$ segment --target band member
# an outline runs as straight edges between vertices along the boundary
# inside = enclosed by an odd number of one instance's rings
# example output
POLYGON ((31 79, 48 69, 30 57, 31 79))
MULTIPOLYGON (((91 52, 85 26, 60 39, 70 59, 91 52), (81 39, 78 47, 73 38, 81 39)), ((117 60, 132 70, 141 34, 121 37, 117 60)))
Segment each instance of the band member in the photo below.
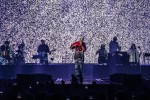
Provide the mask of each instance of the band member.
POLYGON ((13 58, 14 55, 12 50, 9 45, 11 43, 9 41, 5 41, 3 45, 0 47, 1 51, 1 56, 8 61, 8 64, 14 63, 12 61, 14 57, 13 58))
MULTIPOLYGON (((132 44, 130 48, 127 52, 127 53, 129 56, 129 62, 132 63, 139 64, 140 57, 140 53, 138 49, 137 51, 137 48, 135 44, 132 44)), ((139 48, 140 50, 140 47, 139 48)))
POLYGON ((100 46, 102 47, 98 50, 97 49, 96 56, 98 54, 99 55, 98 58, 98 63, 101 64, 107 63, 107 60, 108 54, 105 48, 105 45, 104 44, 100 46))
POLYGON ((121 63, 122 65, 124 60, 125 62, 125 58, 123 58, 124 56, 123 52, 121 51, 121 47, 119 45, 118 50, 117 52, 116 50, 116 54, 115 52, 117 60, 117 64, 121 65, 121 63))
POLYGON ((50 53, 49 48, 47 44, 46 45, 44 40, 41 40, 41 44, 38 46, 38 50, 37 51, 40 56, 40 63, 43 64, 48 64, 48 53, 50 53))
POLYGON ((109 44, 109 63, 112 67, 112 65, 116 65, 117 61, 117 57, 116 52, 118 51, 119 45, 117 41, 117 37, 113 37, 113 39, 109 44))
POLYGON ((25 63, 24 50, 25 45, 23 41, 20 45, 19 43, 18 50, 15 52, 17 52, 15 62, 15 64, 24 64, 25 63))
POLYGON ((118 51, 119 47, 119 45, 117 41, 117 37, 113 37, 113 39, 109 44, 109 52, 112 53, 116 53, 114 52, 118 51))
POLYGON ((83 65, 84 61, 84 53, 86 50, 86 46, 84 42, 83 43, 83 38, 80 38, 80 40, 76 42, 75 41, 72 45, 71 43, 70 49, 75 50, 74 58, 75 62, 75 74, 78 79, 80 84, 82 84, 83 81, 82 70, 83 65))

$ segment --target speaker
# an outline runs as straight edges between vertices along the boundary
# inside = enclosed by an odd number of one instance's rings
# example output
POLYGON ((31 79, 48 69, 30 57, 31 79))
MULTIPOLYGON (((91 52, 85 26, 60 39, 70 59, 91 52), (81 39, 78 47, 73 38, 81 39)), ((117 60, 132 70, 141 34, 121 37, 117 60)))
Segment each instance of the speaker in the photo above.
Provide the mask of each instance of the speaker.
POLYGON ((132 86, 136 86, 141 85, 142 81, 142 78, 140 74, 126 74, 120 73, 116 73, 111 75, 110 76, 110 80, 111 82, 124 83, 122 84, 127 85, 130 86, 128 85, 132 86))
POLYGON ((36 84, 37 82, 40 83, 45 83, 49 81, 49 75, 43 74, 17 74, 17 84, 20 85, 27 85, 36 84))
POLYGON ((33 84, 34 83, 34 79, 33 74, 17 74, 17 85, 23 85, 21 86, 33 84))
POLYGON ((112 82, 121 83, 125 83, 127 76, 127 74, 121 73, 116 73, 111 75, 110 76, 110 81, 112 82))
POLYGON ((137 86, 141 85, 142 83, 142 78, 140 74, 128 74, 125 82, 126 85, 137 86))

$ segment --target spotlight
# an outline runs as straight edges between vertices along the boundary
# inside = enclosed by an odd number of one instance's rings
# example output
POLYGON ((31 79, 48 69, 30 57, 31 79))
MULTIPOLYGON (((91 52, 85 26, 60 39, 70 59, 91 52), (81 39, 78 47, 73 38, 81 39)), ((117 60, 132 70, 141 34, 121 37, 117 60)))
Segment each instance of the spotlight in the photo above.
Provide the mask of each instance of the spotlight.
POLYGON ((32 86, 29 86, 29 89, 32 89, 32 86))
POLYGON ((89 96, 89 100, 93 100, 93 96, 89 96))
POLYGON ((36 84, 39 85, 39 82, 37 80, 36 84))
POLYGON ((0 95, 4 94, 3 93, 3 91, 0 91, 0 95))
POLYGON ((21 98, 21 93, 18 93, 17 98, 18 99, 20 99, 21 100, 22 96, 21 98))
POLYGON ((85 89, 88 89, 88 86, 86 84, 85 89))

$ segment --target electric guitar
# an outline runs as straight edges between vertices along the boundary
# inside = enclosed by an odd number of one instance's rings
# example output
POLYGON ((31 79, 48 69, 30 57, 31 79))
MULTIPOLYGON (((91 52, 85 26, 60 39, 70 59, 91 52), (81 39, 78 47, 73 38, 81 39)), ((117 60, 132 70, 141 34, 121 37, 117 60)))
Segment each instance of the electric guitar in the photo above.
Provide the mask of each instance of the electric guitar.
MULTIPOLYGON (((47 53, 47 52, 39 52, 38 55, 33 55, 33 57, 31 58, 36 59, 41 58, 45 57, 45 56, 47 53)), ((57 50, 55 49, 52 50, 48 52, 50 55, 51 53, 57 50)))
MULTIPOLYGON (((39 56, 43 57, 48 53, 46 52, 39 52, 38 54, 39 56)), ((55 49, 52 50, 48 52, 50 54, 55 51, 57 50, 55 49)))

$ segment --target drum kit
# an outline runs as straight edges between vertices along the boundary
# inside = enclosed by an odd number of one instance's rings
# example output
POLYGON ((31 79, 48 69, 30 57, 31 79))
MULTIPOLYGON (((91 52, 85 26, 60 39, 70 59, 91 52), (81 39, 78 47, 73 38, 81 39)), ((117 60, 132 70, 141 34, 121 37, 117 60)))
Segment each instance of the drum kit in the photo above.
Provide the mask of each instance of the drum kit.
POLYGON ((0 65, 10 65, 15 63, 15 57, 16 59, 15 55, 16 56, 14 52, 10 51, 9 53, 6 51, 1 51, 0 49, 0 65))
POLYGON ((0 65, 7 65, 15 63, 14 62, 15 57, 13 53, 9 53, 5 51, 2 52, 1 50, 0 55, 0 65))
POLYGON ((9 63, 8 60, 7 60, 1 56, 0 57, 0 65, 7 65, 9 63))
POLYGON ((4 58, 4 55, 7 53, 1 52, 0 53, 0 65, 7 65, 9 63, 7 59, 4 58))

